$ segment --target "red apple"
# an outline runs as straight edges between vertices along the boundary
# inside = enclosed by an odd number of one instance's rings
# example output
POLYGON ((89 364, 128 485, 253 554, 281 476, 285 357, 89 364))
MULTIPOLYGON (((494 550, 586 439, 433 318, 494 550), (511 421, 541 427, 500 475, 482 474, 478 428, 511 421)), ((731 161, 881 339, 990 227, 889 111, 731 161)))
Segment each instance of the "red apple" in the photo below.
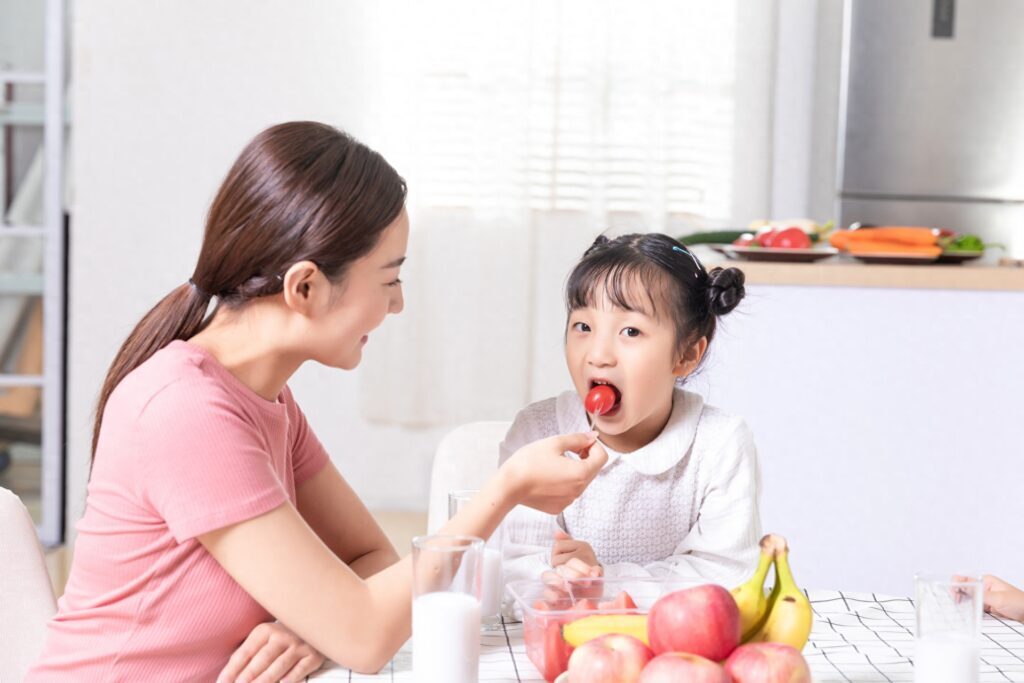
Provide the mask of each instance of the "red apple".
POLYGON ((740 646, 731 654, 725 663, 725 668, 735 683, 811 683, 812 679, 808 665, 799 651, 788 645, 773 643, 753 643, 740 646))
POLYGON ((740 643, 740 617, 738 607, 729 591, 719 585, 707 584, 670 593, 660 598, 650 609, 648 620, 649 643, 656 656, 668 652, 681 652, 695 654, 713 661, 723 661, 740 643))
POLYGON ((642 671, 653 655, 645 644, 632 636, 621 634, 609 634, 587 642, 574 650, 569 660, 568 671, 568 683, 637 683, 642 671))
POLYGON ((733 683, 725 670, 718 664, 702 657, 696 655, 684 653, 664 653, 652 659, 644 669, 638 683, 676 683, 685 681, 687 683, 733 683))

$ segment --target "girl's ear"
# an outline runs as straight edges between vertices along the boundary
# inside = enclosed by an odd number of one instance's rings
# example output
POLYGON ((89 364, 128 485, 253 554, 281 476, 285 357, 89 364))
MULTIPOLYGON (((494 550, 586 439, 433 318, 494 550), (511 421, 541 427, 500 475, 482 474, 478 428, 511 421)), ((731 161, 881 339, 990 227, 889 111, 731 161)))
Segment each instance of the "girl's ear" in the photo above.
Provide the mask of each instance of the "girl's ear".
POLYGON ((288 307, 304 316, 310 315, 318 305, 319 299, 329 294, 330 283, 313 261, 300 261, 289 267, 282 279, 284 301, 288 307))
POLYGON ((672 374, 677 377, 686 377, 692 373, 698 366, 708 346, 707 338, 703 336, 686 347, 674 366, 672 374))

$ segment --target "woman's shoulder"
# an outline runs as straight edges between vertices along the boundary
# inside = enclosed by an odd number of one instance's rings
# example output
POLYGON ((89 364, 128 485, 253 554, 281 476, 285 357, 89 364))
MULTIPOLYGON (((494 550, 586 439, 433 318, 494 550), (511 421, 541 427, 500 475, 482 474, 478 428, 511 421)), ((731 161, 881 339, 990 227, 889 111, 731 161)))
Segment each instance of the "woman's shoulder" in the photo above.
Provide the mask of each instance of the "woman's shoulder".
POLYGON ((197 419, 230 413, 247 412, 240 409, 244 403, 239 397, 240 389, 232 384, 241 382, 211 358, 209 354, 186 342, 173 342, 157 352, 125 377, 113 391, 106 409, 112 416, 135 420, 156 421, 172 416, 180 418, 191 415, 197 419))

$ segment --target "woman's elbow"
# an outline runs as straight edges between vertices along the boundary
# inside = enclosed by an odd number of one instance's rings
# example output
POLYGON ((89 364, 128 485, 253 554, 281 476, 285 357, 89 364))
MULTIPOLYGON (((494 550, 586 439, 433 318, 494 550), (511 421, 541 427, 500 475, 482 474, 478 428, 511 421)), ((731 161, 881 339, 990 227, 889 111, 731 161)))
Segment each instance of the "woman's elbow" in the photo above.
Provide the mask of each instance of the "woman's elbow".
POLYGON ((389 653, 374 647, 374 651, 368 651, 361 654, 354 658, 348 665, 353 672, 365 675, 372 675, 376 674, 388 664, 394 653, 389 653))

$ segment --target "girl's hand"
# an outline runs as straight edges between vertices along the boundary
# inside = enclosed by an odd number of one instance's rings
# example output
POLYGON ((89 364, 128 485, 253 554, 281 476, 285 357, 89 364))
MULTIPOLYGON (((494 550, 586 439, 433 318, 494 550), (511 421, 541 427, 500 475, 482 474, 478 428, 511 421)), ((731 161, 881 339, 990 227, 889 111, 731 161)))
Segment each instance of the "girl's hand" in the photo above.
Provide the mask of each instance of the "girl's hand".
POLYGON ((595 432, 554 436, 536 441, 517 450, 499 469, 499 475, 503 477, 509 489, 513 501, 550 514, 558 514, 581 494, 607 461, 607 453, 597 440, 595 432), (564 456, 567 451, 578 453, 582 459, 578 461, 564 456))
POLYGON ((559 528, 554 534, 554 541, 551 556, 551 565, 556 568, 574 559, 578 559, 590 567, 601 569, 593 549, 587 542, 575 539, 559 528))
POLYGON ((256 626, 243 643, 234 653, 225 667, 218 676, 216 683, 298 683, 322 666, 324 657, 282 624, 275 622, 265 622, 256 626))
POLYGON ((984 610, 996 616, 1024 622, 1024 592, 1008 583, 994 576, 984 574, 983 578, 984 596, 984 610))
POLYGON ((571 595, 578 599, 585 598, 600 599, 603 594, 603 581, 585 579, 600 579, 603 575, 603 569, 599 566, 591 566, 577 558, 573 558, 552 570, 545 571, 541 577, 545 584, 545 599, 553 603, 562 598, 567 598, 571 595))

